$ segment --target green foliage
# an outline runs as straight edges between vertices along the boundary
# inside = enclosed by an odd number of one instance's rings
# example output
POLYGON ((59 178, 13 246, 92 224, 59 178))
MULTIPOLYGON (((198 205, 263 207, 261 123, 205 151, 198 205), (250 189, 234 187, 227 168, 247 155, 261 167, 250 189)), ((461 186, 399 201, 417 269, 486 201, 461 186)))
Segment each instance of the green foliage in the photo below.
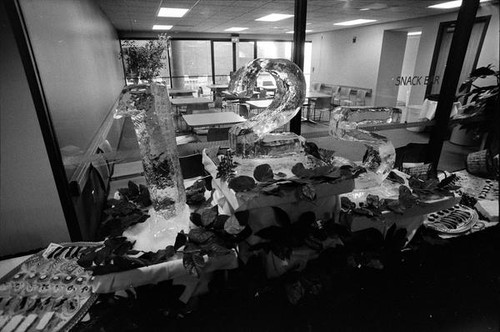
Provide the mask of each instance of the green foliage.
POLYGON ((123 43, 123 50, 120 56, 124 59, 126 66, 126 71, 127 77, 132 77, 136 75, 140 78, 146 80, 150 80, 159 75, 161 69, 164 67, 166 58, 166 53, 168 46, 168 37, 164 34, 160 34, 157 40, 150 40, 143 46, 138 46, 135 41, 128 40, 123 43))
MULTIPOLYGON (((497 143, 498 135, 498 124, 500 120, 499 111, 499 98, 500 78, 498 70, 494 70, 494 65, 490 65, 478 68, 471 72, 470 77, 460 86, 458 98, 462 98, 466 103, 464 106, 463 113, 460 117, 462 120, 462 127, 479 135, 487 133, 492 134, 493 138, 492 142, 497 143), (495 82, 489 85, 477 84, 485 82, 489 83, 491 79, 495 82)), ((498 146, 491 152, 498 153, 498 146)))
POLYGON ((101 275, 129 270, 167 261, 174 256, 175 252, 173 247, 169 246, 156 252, 139 252, 131 249, 134 244, 126 239, 126 237, 119 236, 106 239, 102 246, 90 247, 83 252, 78 261, 78 264, 88 270, 92 271, 93 275, 101 275))
POLYGON ((216 178, 220 178, 224 181, 229 181, 234 177, 235 173, 234 169, 239 165, 238 163, 233 161, 233 152, 229 149, 227 150, 226 150, 225 154, 221 156, 221 159, 218 165, 217 170, 216 178))

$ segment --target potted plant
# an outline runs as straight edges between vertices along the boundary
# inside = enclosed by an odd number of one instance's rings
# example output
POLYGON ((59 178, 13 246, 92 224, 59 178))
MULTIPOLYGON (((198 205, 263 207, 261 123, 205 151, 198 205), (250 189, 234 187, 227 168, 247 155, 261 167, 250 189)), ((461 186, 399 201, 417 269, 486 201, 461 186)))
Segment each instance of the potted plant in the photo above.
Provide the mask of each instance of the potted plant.
POLYGON ((478 68, 472 71, 469 77, 461 86, 459 90, 459 96, 464 102, 463 113, 458 116, 459 122, 463 129, 477 136, 482 138, 482 143, 479 151, 469 155, 467 159, 467 166, 471 171, 475 172, 471 167, 475 167, 474 163, 478 163, 477 167, 484 167, 475 173, 490 174, 494 171, 493 160, 492 158, 499 154, 499 141, 500 137, 498 128, 498 124, 500 120, 499 111, 499 92, 500 82, 499 71, 494 69, 493 65, 490 65, 478 68))
POLYGON ((144 46, 138 46, 136 41, 130 40, 125 41, 122 46, 122 52, 119 54, 124 61, 126 70, 126 77, 137 83, 139 79, 151 82, 156 77, 159 75, 160 71, 165 65, 166 56, 165 53, 168 47, 168 37, 164 34, 160 34, 157 40, 149 40, 144 46))

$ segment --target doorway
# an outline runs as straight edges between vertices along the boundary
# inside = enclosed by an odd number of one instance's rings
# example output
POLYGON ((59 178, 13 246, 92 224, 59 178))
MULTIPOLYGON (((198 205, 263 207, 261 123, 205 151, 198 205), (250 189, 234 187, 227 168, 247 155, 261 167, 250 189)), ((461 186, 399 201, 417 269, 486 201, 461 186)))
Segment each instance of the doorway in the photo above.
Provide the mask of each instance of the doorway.
MULTIPOLYGON (((442 79, 435 78, 442 78, 444 73, 454 31, 455 31, 456 21, 450 21, 448 22, 442 22, 440 25, 433 56, 429 76, 433 78, 426 87, 426 97, 439 94, 440 92, 442 79)), ((476 18, 469 41, 457 88, 457 94, 460 86, 470 74, 472 70, 476 68, 479 57, 491 16, 485 16, 476 18)))

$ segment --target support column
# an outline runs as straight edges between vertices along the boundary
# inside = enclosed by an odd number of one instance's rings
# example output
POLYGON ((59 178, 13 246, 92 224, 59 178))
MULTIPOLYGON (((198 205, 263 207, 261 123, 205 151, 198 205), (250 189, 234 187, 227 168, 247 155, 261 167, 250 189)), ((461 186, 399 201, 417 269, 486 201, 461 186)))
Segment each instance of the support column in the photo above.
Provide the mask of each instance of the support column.
MULTIPOLYGON (((305 42, 305 38, 307 6, 307 0, 295 0, 294 15, 294 33, 293 38, 292 57, 292 61, 303 71, 304 56, 305 42)), ((301 112, 298 112, 296 116, 290 121, 290 131, 300 135, 301 131, 301 112)))
POLYGON ((432 130, 429 142, 429 146, 426 158, 427 163, 431 161, 434 173, 437 169, 448 123, 457 88, 471 33, 479 4, 479 0, 464 0, 458 13, 455 30, 453 36, 444 74, 435 115, 435 125, 432 130))

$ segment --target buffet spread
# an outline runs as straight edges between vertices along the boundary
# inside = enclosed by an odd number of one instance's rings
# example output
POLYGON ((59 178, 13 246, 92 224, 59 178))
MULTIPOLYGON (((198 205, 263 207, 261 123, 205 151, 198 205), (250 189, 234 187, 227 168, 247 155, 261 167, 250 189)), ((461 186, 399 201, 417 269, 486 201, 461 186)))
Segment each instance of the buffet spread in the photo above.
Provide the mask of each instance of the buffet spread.
POLYGON ((299 112, 306 94, 303 74, 295 64, 285 59, 256 59, 236 72, 229 85, 229 92, 238 97, 252 95, 258 73, 268 71, 275 79, 277 88, 273 102, 261 114, 231 128, 229 134, 230 149, 212 148, 203 150, 203 164, 210 177, 197 181, 186 189, 180 170, 171 108, 166 87, 158 84, 128 86, 123 90, 116 116, 130 116, 134 124, 145 169, 146 186, 132 183, 117 192, 109 204, 102 227, 106 240, 96 243, 53 245, 33 256, 0 281, 0 328, 4 331, 66 331, 80 318, 100 293, 106 293, 172 279, 181 279, 187 287, 182 299, 186 301, 203 290, 196 288, 216 270, 238 268, 238 259, 244 262, 254 256, 260 257, 269 278, 278 277, 289 271, 298 271, 325 249, 344 245, 337 229, 341 226, 350 232, 376 228, 384 237, 404 229, 405 245, 421 225, 447 236, 456 236, 488 227, 498 222, 498 213, 488 222, 480 222, 473 197, 496 201, 498 211, 498 182, 490 180, 474 183, 465 183, 469 176, 450 174, 444 178, 419 178, 394 170, 395 151, 390 141, 380 135, 357 128, 362 125, 398 122, 400 115, 399 109, 366 107, 359 108, 341 107, 333 112, 330 127, 332 139, 355 141, 366 145, 367 151, 362 162, 356 163, 336 155, 334 151, 323 150, 295 133, 278 133, 272 132, 285 124, 299 112))

